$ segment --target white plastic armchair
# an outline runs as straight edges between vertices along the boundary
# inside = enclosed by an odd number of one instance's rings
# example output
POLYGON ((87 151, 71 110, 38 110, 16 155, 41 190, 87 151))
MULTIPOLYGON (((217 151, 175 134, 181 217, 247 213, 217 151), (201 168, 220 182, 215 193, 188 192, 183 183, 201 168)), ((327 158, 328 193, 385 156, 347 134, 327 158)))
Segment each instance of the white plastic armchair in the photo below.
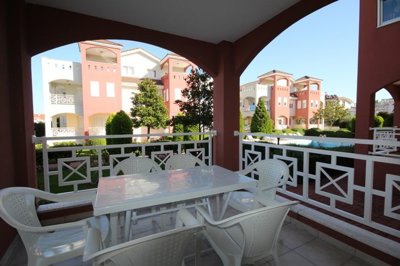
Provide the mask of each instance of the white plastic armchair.
POLYGON ((59 262, 82 255, 85 244, 85 239, 88 225, 98 228, 101 233, 102 240, 105 240, 108 234, 108 219, 104 216, 85 219, 79 221, 45 226, 41 226, 36 210, 36 203, 38 199, 55 202, 67 202, 74 201, 78 199, 85 199, 89 200, 93 197, 94 193, 81 193, 77 196, 75 193, 61 194, 53 194, 32 188, 24 187, 11 187, 0 190, 0 215, 4 221, 17 230, 22 240, 27 252, 29 266, 48 265, 59 262))
POLYGON ((260 259, 272 255, 277 266, 279 263, 277 252, 277 241, 285 218, 291 206, 298 204, 297 200, 257 209, 239 214, 220 221, 216 221, 211 218, 204 208, 200 207, 196 207, 199 215, 204 218, 206 227, 204 234, 213 248, 222 260, 224 266, 237 266, 245 264, 251 264, 260 259))
POLYGON ((111 175, 114 176, 120 173, 121 172, 125 175, 129 174, 144 173, 148 173, 160 171, 162 170, 154 161, 146 157, 130 157, 128 158, 123 160, 119 162, 116 166, 111 169, 111 175))
POLYGON ((166 170, 179 169, 185 169, 197 166, 206 166, 206 165, 203 161, 196 157, 190 154, 175 154, 170 157, 166 163, 165 168, 166 170))
POLYGON ((136 239, 106 248, 102 246, 101 236, 99 230, 95 228, 89 228, 87 239, 87 244, 84 252, 83 261, 92 261, 93 265, 131 266, 137 265, 144 266, 173 266, 184 265, 184 259, 186 248, 190 241, 194 240, 195 235, 205 227, 193 219, 187 220, 189 215, 186 209, 181 209, 177 215, 177 227, 174 229, 154 234, 136 239))
POLYGON ((258 176, 257 186, 254 188, 250 188, 245 191, 238 191, 232 193, 228 204, 233 208, 243 212, 272 204, 275 204, 276 189, 287 182, 289 175, 289 169, 286 163, 277 159, 266 159, 255 163, 243 170, 238 172, 239 174, 248 175, 255 172, 258 176))

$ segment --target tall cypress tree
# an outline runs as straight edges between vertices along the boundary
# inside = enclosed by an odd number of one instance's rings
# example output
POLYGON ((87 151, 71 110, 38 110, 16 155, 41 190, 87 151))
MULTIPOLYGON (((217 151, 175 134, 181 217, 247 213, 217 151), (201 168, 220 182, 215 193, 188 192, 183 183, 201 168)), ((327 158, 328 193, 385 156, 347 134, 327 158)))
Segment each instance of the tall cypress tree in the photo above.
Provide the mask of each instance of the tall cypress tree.
POLYGON ((264 101, 261 98, 258 103, 250 125, 250 131, 254 133, 258 132, 265 133, 271 133, 273 129, 273 122, 269 115, 269 114, 266 109, 264 101))

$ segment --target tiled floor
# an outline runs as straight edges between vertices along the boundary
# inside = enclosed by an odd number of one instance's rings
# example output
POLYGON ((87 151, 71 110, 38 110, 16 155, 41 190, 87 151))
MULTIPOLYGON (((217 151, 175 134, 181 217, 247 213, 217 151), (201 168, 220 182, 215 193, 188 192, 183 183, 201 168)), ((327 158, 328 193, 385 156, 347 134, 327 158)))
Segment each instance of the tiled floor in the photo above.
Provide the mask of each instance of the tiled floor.
MULTIPOLYGON (((329 237, 323 236, 309 228, 287 218, 280 235, 278 250, 280 262, 281 266, 289 265, 298 266, 360 266, 385 265, 364 254, 364 260, 355 255, 361 254, 335 241, 329 241, 329 237)), ((201 265, 212 266, 222 265, 220 260, 216 254, 210 249, 204 249, 201 258, 201 265)), ((14 258, 11 263, 6 266, 18 266, 27 265, 26 258, 26 253, 19 239, 18 247, 12 257, 14 258)), ((67 266, 90 265, 89 263, 83 263, 81 257, 61 263, 56 266, 67 266)), ((255 266, 266 266, 275 265, 270 258, 266 258, 256 262, 255 266)), ((154 231, 155 224, 148 223, 145 225, 138 225, 144 230, 152 228, 154 231)), ((186 265, 190 266, 194 265, 194 261, 192 257, 186 258, 186 265)), ((208 247, 207 242, 201 246, 208 247)))

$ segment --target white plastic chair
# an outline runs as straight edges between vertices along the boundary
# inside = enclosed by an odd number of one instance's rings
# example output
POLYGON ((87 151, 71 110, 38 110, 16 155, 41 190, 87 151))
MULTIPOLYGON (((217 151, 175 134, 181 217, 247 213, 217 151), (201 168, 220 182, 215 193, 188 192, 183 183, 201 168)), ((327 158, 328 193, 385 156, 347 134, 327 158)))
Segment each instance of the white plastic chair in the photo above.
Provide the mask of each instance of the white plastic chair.
POLYGON ((162 170, 159 165, 158 165, 152 160, 146 157, 130 157, 121 161, 111 169, 111 175, 113 176, 117 175, 121 172, 125 175, 131 174, 142 173, 149 173, 153 172, 160 171, 162 170))
POLYGON ((186 248, 190 241, 194 240, 195 234, 204 228, 201 224, 196 221, 190 220, 186 223, 185 221, 187 216, 190 215, 186 209, 182 209, 177 214, 177 227, 174 229, 154 234, 136 239, 106 248, 102 246, 101 236, 98 229, 94 228, 89 228, 87 239, 87 244, 84 252, 83 261, 92 261, 94 265, 132 266, 134 265, 147 266, 173 266, 184 265, 184 259, 186 248))
POLYGON ((238 173, 245 175, 248 175, 255 172, 258 176, 257 188, 248 188, 247 191, 242 191, 232 192, 229 202, 229 206, 242 212, 248 211, 254 209, 269 205, 274 203, 277 188, 287 183, 289 175, 289 169, 286 163, 277 159, 267 159, 256 162, 238 173))
POLYGON ((197 166, 206 166, 206 165, 203 161, 196 157, 190 154, 176 154, 171 156, 168 160, 165 165, 165 169, 167 170, 178 169, 185 169, 197 166))
POLYGON ((220 221, 216 221, 211 218, 204 208, 200 207, 196 207, 199 214, 205 219, 206 230, 203 232, 210 244, 219 256, 225 266, 237 266, 245 264, 251 264, 260 259, 272 255, 277 266, 279 263, 277 252, 277 241, 284 221, 290 207, 298 203, 296 200, 267 207, 257 209, 239 214, 220 221))
POLYGON ((54 202, 66 202, 75 201, 79 199, 86 199, 91 200, 95 194, 82 192, 84 193, 53 194, 32 188, 24 187, 11 187, 0 190, 0 216, 11 226, 16 228, 22 240, 27 252, 29 266, 48 265, 59 262, 82 255, 85 244, 85 240, 88 224, 98 228, 101 233, 101 239, 105 240, 108 234, 109 227, 108 220, 105 216, 91 218, 78 221, 46 226, 42 226, 38 218, 36 210, 36 200, 41 199, 54 202))

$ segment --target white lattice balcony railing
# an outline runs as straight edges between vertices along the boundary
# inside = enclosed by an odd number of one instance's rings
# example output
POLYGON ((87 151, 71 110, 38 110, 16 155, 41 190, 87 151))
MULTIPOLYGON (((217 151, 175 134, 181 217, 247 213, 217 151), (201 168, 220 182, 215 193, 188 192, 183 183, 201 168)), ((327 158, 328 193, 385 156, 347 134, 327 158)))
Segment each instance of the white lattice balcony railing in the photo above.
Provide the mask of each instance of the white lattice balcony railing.
POLYGON ((386 141, 390 143, 386 144, 381 144, 373 145, 373 149, 372 154, 381 155, 388 155, 398 157, 400 157, 400 154, 395 154, 398 150, 398 145, 396 147, 396 142, 399 143, 398 138, 400 138, 400 128, 394 127, 378 127, 374 128, 370 128, 371 131, 373 131, 373 140, 386 141))
POLYGON ((106 135, 106 132, 105 127, 89 127, 89 135, 93 136, 97 136, 102 135, 100 136, 106 135))
POLYGON ((80 129, 73 127, 61 127, 59 128, 53 128, 51 129, 53 138, 54 137, 62 137, 77 136, 81 131, 80 129))
POLYGON ((43 176, 43 184, 43 189, 50 192, 65 191, 74 191, 83 190, 91 187, 95 187, 98 179, 110 175, 111 168, 120 160, 131 156, 145 156, 152 159, 163 168, 166 162, 172 154, 181 153, 189 153, 204 161, 207 165, 212 163, 212 139, 216 134, 215 130, 210 132, 194 133, 158 134, 91 136, 51 137, 39 137, 33 136, 33 144, 42 144, 42 162, 37 161, 38 167, 43 173, 38 174, 38 176, 43 176), (104 139, 115 140, 128 139, 129 144, 95 144, 97 139, 104 139), (132 143, 133 139, 145 138, 158 139, 154 142, 132 143), (69 144, 73 141, 77 142, 74 147, 69 144), (51 147, 52 143, 62 144, 51 147), (70 145, 64 147, 63 142, 70 145), (200 140, 190 140, 196 138, 200 140))
MULTIPOLYGON (((367 154, 358 154, 354 152, 355 145, 388 145, 387 141, 379 141, 360 139, 353 139, 322 137, 312 137, 242 133, 236 133, 239 137, 240 168, 243 169, 260 160, 267 158, 273 158, 281 160, 289 166, 290 176, 286 185, 278 190, 282 194, 294 198, 318 208, 339 216, 373 228, 396 237, 400 237, 400 176, 400 162, 398 158, 378 156, 367 154), (279 138, 281 141, 272 141, 279 138), (317 141, 320 145, 314 145, 317 141)), ((400 144, 398 141, 395 146, 399 148, 400 144)))
POLYGON ((74 95, 58 94, 51 94, 50 97, 50 102, 51 104, 62 105, 74 105, 75 103, 75 97, 74 95))

